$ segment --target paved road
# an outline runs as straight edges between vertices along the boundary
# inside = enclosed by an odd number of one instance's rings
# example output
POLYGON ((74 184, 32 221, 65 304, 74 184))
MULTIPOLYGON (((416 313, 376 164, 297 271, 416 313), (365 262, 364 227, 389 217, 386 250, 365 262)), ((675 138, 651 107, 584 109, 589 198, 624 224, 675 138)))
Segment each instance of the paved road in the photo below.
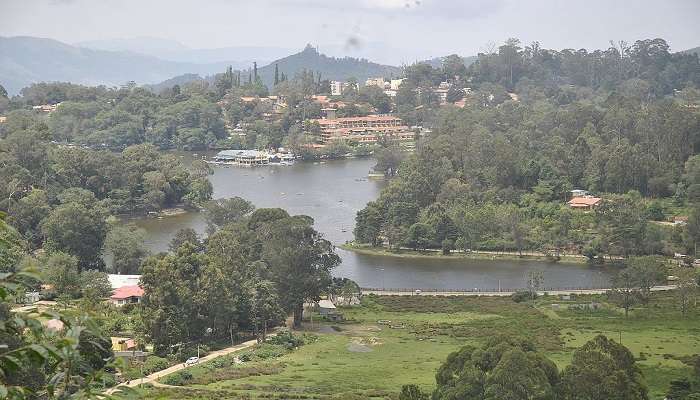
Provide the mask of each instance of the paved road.
MULTIPOLYGON (((515 292, 511 291, 444 291, 422 290, 420 295, 427 296, 510 296, 515 292)), ((589 294, 602 294, 612 289, 564 289, 562 290, 551 290, 538 292, 541 296, 545 293, 552 295, 589 294)), ((405 296, 416 295, 415 290, 369 289, 362 289, 362 294, 373 294, 383 296, 405 296)), ((675 289, 676 285, 667 285, 663 286, 654 286, 650 291, 662 291, 675 289)))
MULTIPOLYGON (((158 379, 183 369, 186 368, 183 362, 169 368, 156 372, 141 379, 137 379, 133 380, 128 383, 124 383, 120 385, 110 389, 105 393, 109 395, 115 393, 119 388, 128 387, 136 387, 141 384, 152 383, 158 379)), ((225 355, 251 347, 258 343, 256 340, 250 340, 236 345, 212 352, 206 356, 200 359, 199 364, 221 356, 225 355)), ((268 336, 274 336, 274 334, 269 334, 268 336)))

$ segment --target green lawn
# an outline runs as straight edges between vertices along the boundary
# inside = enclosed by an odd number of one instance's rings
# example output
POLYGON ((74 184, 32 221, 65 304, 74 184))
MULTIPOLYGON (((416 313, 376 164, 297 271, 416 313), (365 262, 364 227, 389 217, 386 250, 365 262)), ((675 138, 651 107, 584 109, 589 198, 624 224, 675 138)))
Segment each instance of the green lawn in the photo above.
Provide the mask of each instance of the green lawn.
POLYGON ((517 304, 506 298, 429 297, 425 296, 397 297, 365 297, 362 306, 344 309, 348 322, 341 324, 319 324, 315 318, 314 329, 317 339, 292 351, 278 351, 275 346, 266 345, 258 351, 265 356, 240 365, 215 361, 189 369, 193 376, 192 384, 181 389, 150 389, 141 394, 148 399, 298 398, 313 399, 395 399, 402 384, 413 383, 431 391, 436 370, 449 353, 466 344, 478 344, 498 334, 521 335, 529 338, 562 368, 569 363, 574 350, 596 335, 601 333, 618 340, 622 331, 622 341, 636 356, 648 383, 652 399, 662 399, 671 379, 690 375, 692 370, 684 361, 700 350, 700 314, 697 309, 684 318, 675 310, 672 294, 656 294, 648 307, 636 310, 627 318, 617 309, 605 303, 604 296, 585 296, 569 303, 601 302, 602 308, 596 311, 568 310, 567 303, 552 297, 538 299, 536 304, 517 304), (390 320, 393 328, 383 321, 379 325, 378 320, 390 320))

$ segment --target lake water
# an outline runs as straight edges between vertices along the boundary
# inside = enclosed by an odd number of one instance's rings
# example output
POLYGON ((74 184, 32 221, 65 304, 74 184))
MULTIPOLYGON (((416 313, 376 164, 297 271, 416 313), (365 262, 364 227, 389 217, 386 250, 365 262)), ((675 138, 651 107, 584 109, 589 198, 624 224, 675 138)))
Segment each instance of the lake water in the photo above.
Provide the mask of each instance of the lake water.
MULTIPOLYGON (((341 244, 352 240, 355 215, 369 201, 376 199, 385 182, 367 180, 367 174, 375 162, 372 158, 327 161, 322 163, 300 162, 290 166, 269 166, 250 168, 214 166, 214 173, 210 178, 214 188, 214 199, 238 196, 253 202, 256 207, 278 207, 286 209, 290 214, 304 214, 315 218, 315 228, 334 244, 341 244)), ((609 272, 584 265, 525 261, 477 260, 461 259, 414 259, 361 255, 338 248, 337 252, 342 257, 342 264, 334 271, 334 275, 351 278, 364 287, 455 289, 475 289, 520 288, 525 286, 528 273, 534 269, 544 273, 544 286, 553 288, 576 287, 603 287, 609 282, 609 272)), ((166 251, 169 242, 177 230, 188 226, 203 234, 206 225, 200 213, 189 213, 162 219, 144 218, 132 221, 147 231, 147 245, 152 252, 166 251)), ((192 155, 184 154, 185 161, 191 159, 192 155)))

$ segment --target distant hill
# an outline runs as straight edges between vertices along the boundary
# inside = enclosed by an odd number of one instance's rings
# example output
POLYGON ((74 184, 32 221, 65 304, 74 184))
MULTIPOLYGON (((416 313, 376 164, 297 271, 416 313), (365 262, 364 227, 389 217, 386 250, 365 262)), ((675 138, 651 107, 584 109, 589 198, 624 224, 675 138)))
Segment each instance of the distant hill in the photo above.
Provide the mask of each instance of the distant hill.
POLYGON ((258 72, 265 84, 271 87, 274 81, 275 64, 277 64, 280 71, 291 78, 297 73, 305 69, 321 73, 322 79, 341 80, 346 80, 351 77, 357 78, 358 82, 364 82, 367 78, 376 77, 399 77, 402 73, 402 69, 398 67, 380 64, 361 59, 347 57, 341 58, 330 57, 319 53, 312 45, 307 45, 303 51, 277 60, 259 69, 258 72))
MULTIPOLYGON (((441 68, 442 66, 443 58, 445 57, 437 57, 430 59, 421 61, 430 65, 434 68, 441 68)), ((469 56, 465 57, 462 57, 464 63, 466 67, 470 66, 473 63, 478 59, 478 56, 469 56)))
POLYGON ((227 62, 235 69, 247 68, 256 60, 260 66, 273 60, 281 57, 292 52, 290 49, 278 47, 254 46, 234 46, 218 48, 192 49, 177 41, 168 39, 147 37, 138 37, 136 38, 97 40, 78 42, 77 46, 99 50, 120 51, 126 51, 158 57, 164 60, 202 64, 227 62))
POLYGON ((700 47, 697 47, 689 49, 682 51, 682 53, 698 54, 696 55, 700 56, 700 47))
POLYGON ((210 74, 224 70, 228 62, 201 64, 167 61, 154 57, 130 52, 95 50, 73 46, 55 40, 31 37, 0 37, 0 83, 12 94, 17 94, 20 89, 35 82, 48 81, 65 81, 82 84, 93 85, 103 84, 108 86, 119 85, 132 80, 140 84, 159 82, 185 73, 210 74))
POLYGON ((182 86, 188 83, 206 79, 197 74, 187 73, 163 81, 155 84, 142 85, 156 93, 159 93, 165 89, 171 88, 176 85, 182 86))

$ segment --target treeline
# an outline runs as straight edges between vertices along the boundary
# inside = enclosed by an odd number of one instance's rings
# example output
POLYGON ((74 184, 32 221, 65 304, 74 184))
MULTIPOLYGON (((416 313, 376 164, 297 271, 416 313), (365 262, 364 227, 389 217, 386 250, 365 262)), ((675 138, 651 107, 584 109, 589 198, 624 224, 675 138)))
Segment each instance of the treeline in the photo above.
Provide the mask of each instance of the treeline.
POLYGON ((112 225, 108 220, 109 215, 155 211, 178 205, 198 208, 211 198, 212 188, 207 178, 210 171, 207 165, 200 161, 187 168, 177 156, 160 153, 154 146, 145 144, 131 146, 118 153, 50 143, 49 129, 39 116, 29 112, 19 111, 10 114, 7 121, 0 125, 0 184, 0 209, 8 214, 8 222, 17 228, 32 250, 43 247, 77 257, 82 269, 102 268, 101 256, 104 243, 112 225))
POLYGON ((192 230, 185 230, 178 233, 171 244, 171 253, 156 255, 145 260, 141 267, 141 283, 145 292, 141 306, 145 332, 160 353, 174 352, 173 346, 222 338, 233 340, 240 332, 252 330, 263 338, 268 327, 275 326, 288 315, 293 315, 295 327, 301 323, 304 302, 318 301, 320 294, 329 294, 333 283, 329 272, 341 262, 331 244, 312 228, 313 220, 306 216, 291 216, 282 209, 254 209, 253 205, 239 197, 209 203, 206 213, 211 235, 202 242, 192 230))
MULTIPOLYGON (((415 384, 404 385, 399 396, 399 400, 442 400, 471 399, 480 400, 503 399, 545 399, 568 400, 578 399, 595 400, 612 399, 649 400, 649 392, 644 376, 631 351, 623 345, 602 335, 598 335, 574 351, 571 363, 560 371, 554 362, 541 353, 531 342, 514 338, 498 337, 491 339, 482 347, 467 346, 449 355, 436 374, 436 387, 432 394, 425 393, 415 384)), ((694 376, 690 379, 680 379, 672 381, 666 398, 676 400, 696 399, 700 394, 700 358, 694 357, 694 376)))
MULTIPOLYGON (((658 82, 632 78, 615 82, 612 89, 604 85, 594 88, 577 86, 564 81, 538 82, 521 77, 514 80, 515 96, 508 96, 500 78, 477 75, 478 64, 467 69, 448 62, 441 71, 424 64, 407 71, 408 87, 451 77, 457 87, 468 84, 457 71, 471 78, 475 93, 467 97, 465 107, 420 108, 434 129, 420 141, 416 152, 398 167, 398 178, 385 189, 378 200, 369 204, 357 216, 356 237, 358 242, 395 247, 464 249, 517 250, 532 249, 554 252, 564 249, 591 254, 665 254, 694 250, 698 222, 689 208, 699 200, 698 149, 700 145, 700 95, 693 84, 698 67, 697 57, 669 55, 663 51, 653 53, 667 69, 682 62, 689 65, 682 81, 674 81, 680 91, 649 91, 658 82), (575 187, 603 195, 604 205, 591 214, 576 213, 566 207, 567 193, 575 187), (691 217, 687 229, 674 229, 648 223, 653 220, 664 220, 679 213, 691 217)), ((397 169, 397 163, 380 156, 379 170, 397 169)), ((661 79, 639 66, 632 69, 652 79, 661 79)), ((638 63, 638 53, 628 61, 638 63)))

